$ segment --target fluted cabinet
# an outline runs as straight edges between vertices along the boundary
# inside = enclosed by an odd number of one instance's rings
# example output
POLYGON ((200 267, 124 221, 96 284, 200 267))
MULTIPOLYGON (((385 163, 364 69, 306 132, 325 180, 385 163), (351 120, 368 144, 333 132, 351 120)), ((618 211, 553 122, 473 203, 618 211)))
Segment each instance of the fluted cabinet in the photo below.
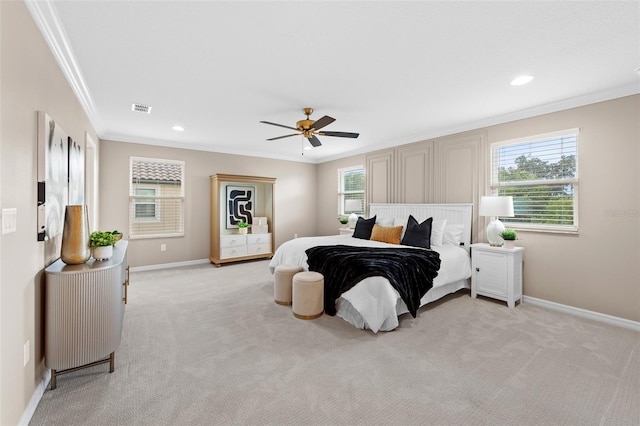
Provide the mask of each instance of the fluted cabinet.
POLYGON ((127 241, 122 240, 115 245, 113 255, 109 260, 99 261, 92 259, 82 264, 68 265, 58 260, 45 269, 46 280, 45 301, 45 365, 52 370, 51 389, 56 389, 56 377, 61 374, 104 363, 110 363, 110 372, 114 372, 114 353, 120 344, 127 293, 129 270, 127 263, 127 241))

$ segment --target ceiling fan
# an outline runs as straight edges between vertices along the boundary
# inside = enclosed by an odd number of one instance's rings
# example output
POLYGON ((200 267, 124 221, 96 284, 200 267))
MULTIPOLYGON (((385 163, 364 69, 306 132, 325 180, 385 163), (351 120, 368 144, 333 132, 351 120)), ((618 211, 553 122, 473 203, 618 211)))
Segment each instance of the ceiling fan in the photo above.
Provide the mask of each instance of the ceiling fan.
POLYGON ((262 123, 285 128, 297 131, 298 133, 291 134, 267 139, 267 141, 271 141, 285 138, 293 136, 302 135, 309 140, 310 144, 314 147, 322 145, 316 135, 325 136, 356 138, 360 135, 357 133, 330 131, 321 131, 319 130, 335 121, 335 119, 326 115, 316 121, 310 119, 309 117, 313 112, 313 108, 304 108, 303 111, 307 118, 299 121, 296 123, 296 127, 292 127, 267 121, 259 121, 262 123))

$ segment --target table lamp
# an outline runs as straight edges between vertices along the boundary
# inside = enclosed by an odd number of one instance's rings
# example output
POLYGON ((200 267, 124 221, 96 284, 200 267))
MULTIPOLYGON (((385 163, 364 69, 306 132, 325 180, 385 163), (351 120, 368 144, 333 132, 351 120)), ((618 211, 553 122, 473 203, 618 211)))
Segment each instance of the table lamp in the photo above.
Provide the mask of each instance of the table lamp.
POLYGON ((479 211, 479 216, 495 217, 487 226, 486 233, 488 242, 492 246, 499 247, 503 245, 504 241, 501 235, 505 228, 504 224, 499 219, 499 217, 514 217, 514 213, 513 200, 512 196, 482 196, 480 200, 479 211))
POLYGON ((357 221, 358 217, 355 212, 359 212, 362 211, 362 201, 355 199, 347 199, 345 202, 345 213, 350 212, 348 223, 348 228, 355 228, 357 221))

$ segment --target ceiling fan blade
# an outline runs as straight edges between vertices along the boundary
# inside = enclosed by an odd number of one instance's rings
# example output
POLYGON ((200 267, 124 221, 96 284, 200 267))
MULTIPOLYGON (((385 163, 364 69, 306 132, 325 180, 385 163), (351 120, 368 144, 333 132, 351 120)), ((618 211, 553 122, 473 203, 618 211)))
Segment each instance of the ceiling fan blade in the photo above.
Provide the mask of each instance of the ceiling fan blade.
POLYGON ((267 141, 271 141, 285 138, 289 138, 288 137, 300 135, 300 133, 295 133, 297 134, 291 134, 278 137, 270 138, 271 139, 266 139, 267 141))
POLYGON ((326 136, 340 137, 351 138, 356 138, 360 135, 357 133, 344 132, 332 131, 324 131, 322 132, 318 132, 319 135, 326 136))
POLYGON ((271 125, 285 128, 293 130, 299 130, 296 128, 292 127, 275 123, 266 121, 260 121, 260 123, 268 124, 271 125))
POLYGON ((320 141, 315 135, 311 135, 308 139, 310 143, 313 147, 318 147, 322 145, 320 141))
POLYGON ((318 130, 330 124, 335 121, 335 119, 329 116, 325 116, 314 122, 313 129, 318 130))

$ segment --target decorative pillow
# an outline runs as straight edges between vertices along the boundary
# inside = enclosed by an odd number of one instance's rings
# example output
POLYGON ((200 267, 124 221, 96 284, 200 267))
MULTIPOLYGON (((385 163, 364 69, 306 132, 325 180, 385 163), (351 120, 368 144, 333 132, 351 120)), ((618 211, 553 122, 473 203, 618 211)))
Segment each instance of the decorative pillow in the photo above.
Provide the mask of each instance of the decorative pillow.
POLYGON ((363 217, 358 217, 354 231, 353 236, 355 238, 365 239, 368 240, 370 239, 373 227, 375 224, 376 216, 368 219, 361 218, 363 217))
POLYGON ((448 244, 456 246, 456 247, 460 245, 461 240, 464 227, 464 225, 446 225, 444 229, 443 244, 448 244))
POLYGON ((410 214, 407 224, 405 233, 401 243, 403 245, 419 247, 430 249, 431 246, 430 241, 432 230, 432 226, 433 218, 429 218, 423 222, 419 224, 415 218, 410 214))
POLYGON ((374 224, 371 235, 370 240, 377 241, 394 244, 400 244, 401 235, 403 228, 402 226, 387 227, 374 224))
POLYGON ((408 220, 404 217, 400 218, 396 217, 394 219, 394 223, 391 225, 389 226, 402 226, 403 228, 403 230, 401 236, 401 240, 403 236, 406 229, 405 229, 407 221, 408 220))
POLYGON ((392 218, 379 218, 376 220, 376 224, 383 227, 387 227, 394 226, 394 218, 390 217, 392 218))
POLYGON ((432 224, 430 244, 433 246, 441 246, 443 243, 444 230, 447 220, 443 219, 444 220, 434 220, 432 224))

